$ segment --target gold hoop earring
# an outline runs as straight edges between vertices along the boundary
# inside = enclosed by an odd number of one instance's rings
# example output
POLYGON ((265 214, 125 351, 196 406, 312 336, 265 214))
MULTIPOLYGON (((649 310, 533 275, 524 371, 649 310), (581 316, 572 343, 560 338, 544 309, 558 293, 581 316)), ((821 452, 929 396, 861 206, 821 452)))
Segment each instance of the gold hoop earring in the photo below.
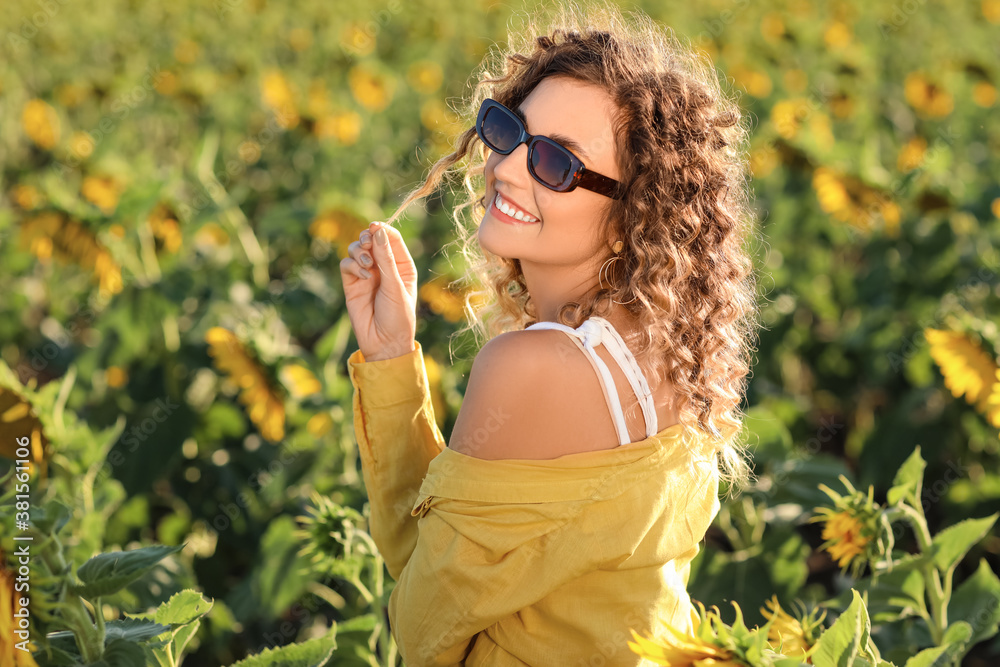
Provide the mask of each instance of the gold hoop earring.
MULTIPOLYGON (((615 261, 619 259, 618 253, 622 250, 623 244, 621 240, 617 240, 613 246, 614 255, 604 262, 598 274, 600 287, 604 290, 602 275, 607 267, 615 261)), ((629 301, 625 302, 620 302, 612 299, 612 302, 617 304, 624 305, 636 301, 637 295, 629 301)), ((610 277, 610 268, 607 269, 610 277)), ((610 286, 606 289, 610 289, 610 286)))

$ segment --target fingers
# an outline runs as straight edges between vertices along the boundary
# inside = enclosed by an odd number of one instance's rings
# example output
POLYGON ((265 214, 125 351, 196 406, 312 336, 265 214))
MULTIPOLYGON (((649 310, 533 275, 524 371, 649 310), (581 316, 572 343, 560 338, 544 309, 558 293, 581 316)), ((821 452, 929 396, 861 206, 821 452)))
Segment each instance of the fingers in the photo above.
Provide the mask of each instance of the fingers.
POLYGON ((400 233, 391 226, 378 222, 372 222, 368 230, 360 232, 359 239, 348 245, 348 257, 341 261, 341 271, 366 279, 370 278, 373 271, 380 271, 384 277, 390 278, 391 289, 403 286, 394 257, 395 252, 408 252, 400 233), (379 230, 383 230, 384 242, 380 241, 379 230))
POLYGON ((394 226, 385 224, 381 222, 372 222, 369 228, 370 236, 370 240, 374 243, 374 238, 377 231, 380 227, 385 229, 388 236, 389 244, 394 254, 402 253, 404 255, 408 254, 408 250, 401 234, 394 226))
POLYGON ((405 253, 405 245, 398 230, 378 222, 373 228, 375 232, 372 242, 372 253, 383 278, 388 278, 389 288, 397 296, 402 297, 405 287, 400 277, 394 256, 394 246, 401 247, 405 253))
POLYGON ((351 243, 348 247, 348 257, 341 261, 341 266, 344 271, 352 274, 364 279, 369 279, 374 268, 374 261, 371 254, 372 241, 370 232, 366 230, 359 235, 359 240, 351 243))
POLYGON ((371 273, 365 269, 354 259, 350 257, 348 257, 341 260, 340 265, 342 275, 352 275, 359 279, 371 279, 371 273))

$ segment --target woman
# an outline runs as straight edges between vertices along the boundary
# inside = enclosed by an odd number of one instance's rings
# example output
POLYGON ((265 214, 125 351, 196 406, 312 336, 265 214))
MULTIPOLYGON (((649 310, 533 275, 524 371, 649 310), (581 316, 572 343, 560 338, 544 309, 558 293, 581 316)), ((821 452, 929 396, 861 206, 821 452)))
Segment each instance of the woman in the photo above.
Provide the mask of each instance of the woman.
POLYGON ((412 201, 435 191, 449 166, 473 156, 463 181, 471 200, 455 211, 462 248, 484 290, 466 300, 466 313, 487 341, 475 358, 461 410, 447 445, 435 422, 421 350, 415 339, 417 271, 398 230, 373 222, 340 264, 349 313, 360 348, 347 360, 354 394, 354 422, 371 511, 371 532, 396 583, 389 600, 390 627, 407 665, 639 665, 628 644, 633 635, 663 635, 663 624, 690 631, 693 609, 686 587, 691 562, 719 507, 720 479, 734 492, 749 473, 736 435, 755 315, 752 263, 742 248, 752 229, 743 152, 747 134, 738 107, 720 92, 714 69, 642 14, 631 27, 607 5, 586 13, 571 6, 542 32, 533 24, 513 32, 502 72, 485 69, 467 110, 472 127, 460 135, 456 151, 434 165, 426 182, 406 198, 389 223, 412 201), (456 213, 473 204, 476 235, 466 232, 456 213), (487 307, 477 312, 471 299, 486 294, 487 307))

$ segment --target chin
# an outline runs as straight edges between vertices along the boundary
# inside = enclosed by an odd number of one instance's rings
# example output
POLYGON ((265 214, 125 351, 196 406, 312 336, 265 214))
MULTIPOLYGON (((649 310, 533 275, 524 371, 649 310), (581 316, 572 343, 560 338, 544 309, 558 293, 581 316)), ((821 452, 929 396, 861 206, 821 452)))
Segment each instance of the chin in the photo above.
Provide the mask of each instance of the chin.
POLYGON ((499 223, 487 214, 477 228, 477 239, 481 249, 494 255, 503 257, 506 255, 501 251, 503 244, 502 239, 495 238, 499 223))

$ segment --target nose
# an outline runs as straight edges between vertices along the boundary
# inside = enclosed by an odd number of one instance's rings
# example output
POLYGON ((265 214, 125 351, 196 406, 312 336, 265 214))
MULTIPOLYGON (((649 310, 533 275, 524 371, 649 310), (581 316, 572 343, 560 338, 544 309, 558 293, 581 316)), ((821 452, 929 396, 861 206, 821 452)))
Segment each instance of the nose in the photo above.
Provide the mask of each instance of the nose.
POLYGON ((532 178, 527 168, 527 154, 528 148, 526 144, 522 143, 512 152, 506 155, 495 154, 498 160, 494 168, 495 179, 505 183, 515 190, 525 192, 531 190, 531 182, 532 178))

